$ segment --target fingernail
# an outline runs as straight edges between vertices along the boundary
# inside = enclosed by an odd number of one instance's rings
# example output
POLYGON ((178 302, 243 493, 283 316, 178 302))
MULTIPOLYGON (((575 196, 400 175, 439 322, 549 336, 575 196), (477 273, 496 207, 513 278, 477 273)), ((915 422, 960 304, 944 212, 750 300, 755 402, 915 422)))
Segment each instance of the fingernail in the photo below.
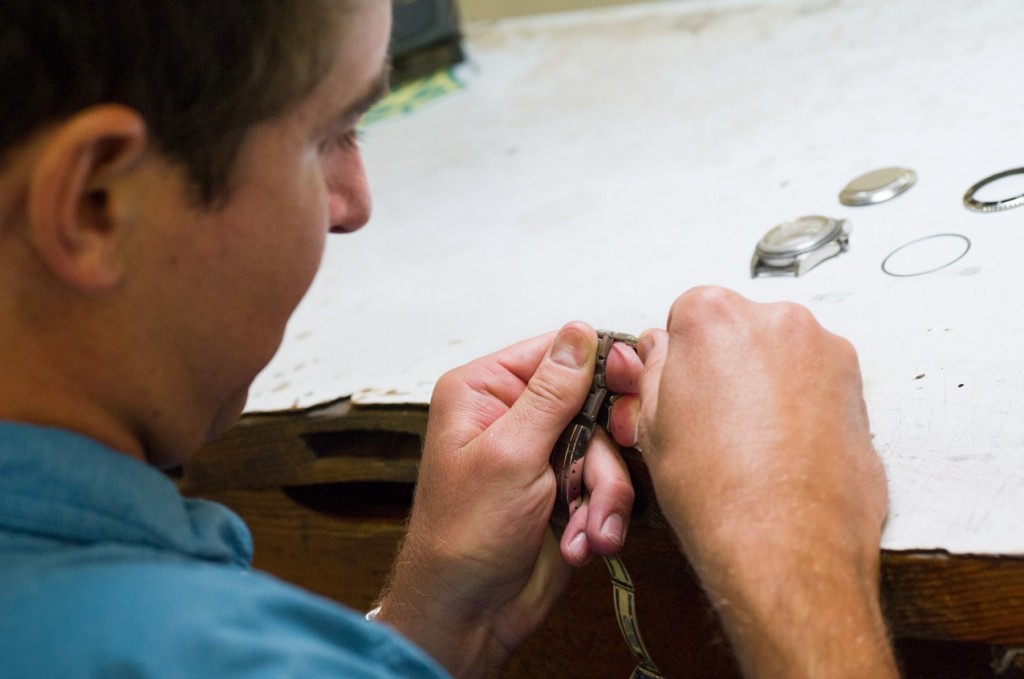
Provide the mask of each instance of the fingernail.
POLYGON ((580 532, 571 540, 568 546, 570 552, 576 559, 576 560, 581 562, 585 560, 588 554, 586 536, 585 532, 580 532))
POLYGON ((608 516, 602 526, 601 532, 603 536, 618 545, 623 545, 623 533, 624 521, 621 515, 616 513, 608 516))
POLYGON ((582 334, 574 330, 564 329, 557 335, 552 346, 551 359, 557 364, 576 369, 581 368, 587 361, 585 342, 582 334))

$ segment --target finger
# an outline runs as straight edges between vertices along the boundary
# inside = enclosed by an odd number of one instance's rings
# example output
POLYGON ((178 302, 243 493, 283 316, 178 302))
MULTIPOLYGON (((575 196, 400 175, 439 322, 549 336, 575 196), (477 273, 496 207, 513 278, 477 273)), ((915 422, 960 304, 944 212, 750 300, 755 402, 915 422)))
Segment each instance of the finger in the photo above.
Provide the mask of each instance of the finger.
POLYGON ((656 329, 652 329, 644 332, 640 337, 638 344, 638 354, 644 366, 641 374, 638 391, 642 403, 648 403, 652 406, 656 403, 658 386, 668 350, 668 335, 666 331, 656 329))
POLYGON ((643 365, 634 349, 623 342, 615 342, 612 346, 607 357, 606 372, 606 384, 609 391, 613 393, 624 394, 632 394, 637 392, 639 380, 643 365))
POLYGON ((610 408, 609 413, 607 427, 610 436, 619 446, 632 447, 637 446, 639 433, 640 399, 636 394, 624 394, 616 397, 610 408))
POLYGON ((545 356, 529 379, 524 390, 505 415, 493 423, 489 430, 493 441, 506 441, 515 446, 515 456, 521 456, 524 452, 535 456, 537 462, 547 465, 551 450, 562 431, 581 408, 591 386, 597 345, 596 333, 588 324, 578 322, 566 325, 559 331, 545 356))
POLYGON ((468 386, 479 393, 493 396, 509 408, 521 395, 527 383, 547 354, 556 333, 552 332, 523 341, 481 358, 477 359, 462 367, 453 371, 454 381, 468 386))
POLYGON ((578 567, 587 563, 593 554, 606 555, 615 553, 624 543, 635 495, 625 463, 614 444, 602 429, 596 428, 587 451, 583 473, 585 487, 590 490, 582 503, 569 518, 561 542, 562 555, 566 562, 578 567))
POLYGON ((618 551, 624 543, 635 495, 625 463, 614 444, 603 430, 596 429, 587 452, 584 470, 584 484, 590 491, 584 501, 570 517, 561 540, 562 554, 567 563, 578 567, 587 563, 594 554, 609 555, 618 551))
MULTIPOLYGON (((575 569, 560 555, 558 541, 549 527, 544 536, 544 541, 528 580, 520 586, 519 582, 509 587, 502 585, 488 589, 492 593, 500 590, 505 596, 499 598, 492 604, 492 608, 505 609, 499 614, 501 619, 494 629, 499 641, 507 648, 518 648, 525 640, 514 633, 508 636, 511 627, 529 633, 541 626, 558 599, 566 591, 575 569)), ((481 620, 481 606, 474 602, 473 620, 481 620)))
POLYGON ((597 429, 589 447, 584 468, 584 484, 589 489, 588 512, 586 519, 586 533, 591 551, 597 554, 604 555, 615 553, 624 543, 635 496, 627 467, 617 447, 603 430, 597 429))
POLYGON ((552 529, 548 527, 544 541, 544 545, 538 557, 531 580, 527 584, 522 593, 524 600, 533 611, 545 611, 567 588, 573 572, 572 564, 568 562, 561 556, 557 539, 552 529))
MULTIPOLYGON (((662 372, 664 368, 667 354, 669 341, 667 332, 660 330, 648 330, 641 335, 638 344, 638 353, 644 365, 639 384, 639 403, 637 407, 640 411, 652 414, 657 411, 658 403, 658 394, 662 372)), ((636 443, 648 454, 655 451, 649 440, 649 433, 645 429, 643 417, 637 415, 637 424, 636 443)))
POLYGON ((589 498, 584 498, 581 504, 571 515, 560 540, 560 551, 565 563, 575 567, 580 567, 589 562, 592 554, 586 531, 589 514, 589 498))

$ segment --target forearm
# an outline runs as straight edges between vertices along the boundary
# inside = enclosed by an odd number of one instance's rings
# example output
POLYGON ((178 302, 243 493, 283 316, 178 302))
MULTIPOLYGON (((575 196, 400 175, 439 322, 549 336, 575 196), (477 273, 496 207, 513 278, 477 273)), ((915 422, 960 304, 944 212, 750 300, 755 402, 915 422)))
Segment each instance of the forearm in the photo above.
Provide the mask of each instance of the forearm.
POLYGON ((748 678, 855 677, 885 678, 897 676, 878 601, 880 540, 888 503, 884 469, 872 445, 857 356, 851 343, 823 329, 806 308, 787 303, 759 305, 723 289, 706 288, 689 291, 674 302, 667 330, 644 333, 638 347, 645 368, 640 381, 639 437, 661 507, 717 609, 748 678))
POLYGON ((705 576, 706 585, 746 677, 761 679, 780 677, 795 679, 827 676, 833 679, 858 678, 884 679, 898 676, 879 602, 879 572, 877 559, 871 559, 852 570, 847 556, 837 557, 828 551, 831 545, 820 545, 814 553, 801 555, 796 560, 792 554, 753 553, 735 566, 705 576))

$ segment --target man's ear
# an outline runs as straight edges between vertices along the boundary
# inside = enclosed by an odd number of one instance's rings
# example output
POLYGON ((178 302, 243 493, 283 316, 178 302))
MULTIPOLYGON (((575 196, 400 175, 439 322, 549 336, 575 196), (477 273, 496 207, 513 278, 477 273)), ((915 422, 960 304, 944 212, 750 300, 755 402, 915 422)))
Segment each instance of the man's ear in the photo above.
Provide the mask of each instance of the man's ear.
POLYGON ((146 150, 147 135, 145 122, 137 111, 121 105, 105 104, 88 108, 61 122, 51 131, 29 179, 26 209, 32 241, 40 257, 61 280, 87 293, 99 293, 116 287, 121 281, 124 269, 124 243, 129 216, 120 187, 125 176, 132 170, 146 150))

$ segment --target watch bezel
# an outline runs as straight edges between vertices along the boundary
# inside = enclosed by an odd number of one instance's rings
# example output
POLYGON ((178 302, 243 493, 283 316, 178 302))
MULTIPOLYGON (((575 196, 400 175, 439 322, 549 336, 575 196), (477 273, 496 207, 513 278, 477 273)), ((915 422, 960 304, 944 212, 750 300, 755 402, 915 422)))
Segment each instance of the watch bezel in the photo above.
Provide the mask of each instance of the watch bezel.
MULTIPOLYGON (((841 231, 842 227, 841 220, 819 215, 806 215, 795 219, 780 223, 770 229, 757 244, 756 251, 765 258, 777 259, 795 256, 816 250, 837 236, 841 231), (815 237, 804 245, 798 246, 774 245, 769 242, 773 235, 788 226, 802 222, 816 222, 820 224, 820 230, 815 237)), ((798 238, 802 241, 807 238, 804 234, 798 238)))

